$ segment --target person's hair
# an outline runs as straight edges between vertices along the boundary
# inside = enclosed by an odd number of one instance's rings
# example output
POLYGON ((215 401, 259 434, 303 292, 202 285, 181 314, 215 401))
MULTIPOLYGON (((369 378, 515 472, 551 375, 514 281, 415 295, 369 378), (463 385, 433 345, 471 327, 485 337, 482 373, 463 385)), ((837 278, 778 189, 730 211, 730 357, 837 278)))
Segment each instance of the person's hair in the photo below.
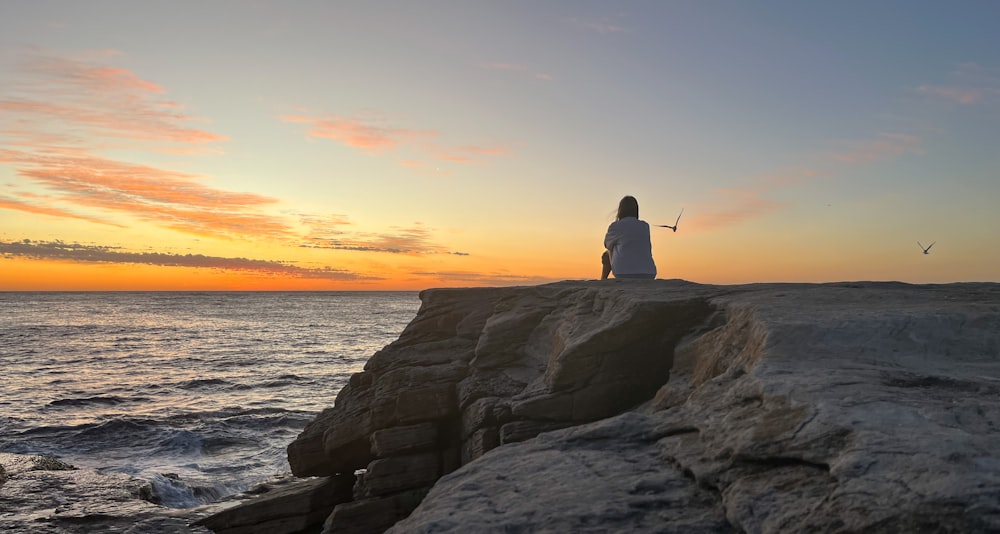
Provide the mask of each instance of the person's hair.
POLYGON ((632 196, 626 196, 621 199, 618 209, 617 219, 621 219, 625 217, 632 217, 639 218, 639 210, 637 200, 632 196))

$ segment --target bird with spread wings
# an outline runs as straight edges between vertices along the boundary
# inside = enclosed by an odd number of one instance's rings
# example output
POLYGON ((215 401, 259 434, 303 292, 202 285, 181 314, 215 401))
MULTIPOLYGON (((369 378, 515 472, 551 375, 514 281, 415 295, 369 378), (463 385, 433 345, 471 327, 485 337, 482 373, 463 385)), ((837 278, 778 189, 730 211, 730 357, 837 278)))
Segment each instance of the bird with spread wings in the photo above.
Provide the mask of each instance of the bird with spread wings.
POLYGON ((656 225, 659 227, 668 228, 675 232, 677 231, 677 227, 680 219, 683 214, 684 209, 682 207, 682 209, 676 220, 674 225, 673 226, 667 225, 656 225))

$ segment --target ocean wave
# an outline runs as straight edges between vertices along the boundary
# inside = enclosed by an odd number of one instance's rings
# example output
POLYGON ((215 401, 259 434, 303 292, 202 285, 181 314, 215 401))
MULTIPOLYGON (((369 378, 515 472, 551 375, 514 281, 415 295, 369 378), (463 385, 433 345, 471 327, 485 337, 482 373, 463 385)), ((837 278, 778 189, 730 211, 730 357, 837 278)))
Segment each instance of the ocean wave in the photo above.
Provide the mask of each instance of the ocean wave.
POLYGON ((354 294, 157 293, 104 293, 0 294, 0 304, 18 306, 17 320, 10 326, 0 325, 0 347, 19 387, 6 391, 0 409, 0 451, 58 456, 75 465, 125 473, 153 481, 165 506, 185 507, 209 501, 288 471, 286 447, 316 414, 333 403, 335 393, 375 349, 392 341, 411 319, 419 304, 414 294, 396 295, 373 294, 360 301, 354 294), (110 307, 123 313, 98 313, 110 307), (368 315, 380 311, 377 322, 368 315))
POLYGON ((290 380, 286 380, 278 379, 276 380, 270 380, 265 382, 259 383, 256 387, 267 389, 281 388, 295 385, 297 381, 290 380))
POLYGON ((223 379, 213 378, 209 379, 199 379, 191 380, 179 383, 177 387, 188 390, 190 389, 207 388, 218 386, 232 386, 232 383, 223 379))
POLYGON ((150 483, 152 490, 151 502, 170 508, 188 508, 215 501, 231 493, 231 489, 226 485, 207 486, 203 485, 191 485, 175 473, 155 473, 146 477, 146 481, 150 483))
MULTIPOLYGON (((116 396, 94 396, 96 397, 78 398, 71 398, 59 399, 49 402, 47 406, 60 407, 68 406, 73 407, 95 405, 118 405, 126 402, 129 400, 116 396)), ((137 400, 145 400, 143 397, 137 400)))
POLYGON ((117 418, 100 423, 80 425, 80 429, 77 433, 77 438, 88 439, 112 437, 116 440, 122 440, 128 437, 136 437, 142 435, 146 435, 156 431, 159 425, 157 421, 152 419, 141 419, 117 418))
POLYGON ((257 408, 252 408, 241 406, 227 406, 219 409, 173 415, 164 419, 164 423, 171 424, 197 421, 230 420, 236 418, 246 418, 250 422, 258 424, 265 423, 270 419, 292 414, 310 417, 315 414, 306 411, 294 410, 289 410, 277 407, 269 406, 257 408))

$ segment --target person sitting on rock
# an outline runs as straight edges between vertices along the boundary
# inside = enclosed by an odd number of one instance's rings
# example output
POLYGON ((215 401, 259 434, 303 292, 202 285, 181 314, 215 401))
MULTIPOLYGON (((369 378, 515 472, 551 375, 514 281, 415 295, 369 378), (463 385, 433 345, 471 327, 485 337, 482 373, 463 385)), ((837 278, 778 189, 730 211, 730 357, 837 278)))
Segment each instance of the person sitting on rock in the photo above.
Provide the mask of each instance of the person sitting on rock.
POLYGON ((650 228, 647 222, 639 219, 637 200, 631 196, 625 196, 620 201, 616 219, 608 228, 604 242, 606 250, 602 255, 603 270, 601 279, 605 281, 612 272, 616 278, 655 279, 657 271, 651 252, 650 228))

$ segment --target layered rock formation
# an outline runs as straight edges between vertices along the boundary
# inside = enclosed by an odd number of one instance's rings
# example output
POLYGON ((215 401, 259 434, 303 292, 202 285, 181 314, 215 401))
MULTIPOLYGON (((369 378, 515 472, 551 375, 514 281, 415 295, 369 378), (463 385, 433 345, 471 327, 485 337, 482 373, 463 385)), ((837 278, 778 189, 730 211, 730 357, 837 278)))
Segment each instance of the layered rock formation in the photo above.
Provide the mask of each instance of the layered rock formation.
POLYGON ((711 285, 659 281, 566 282, 535 287, 425 290, 419 314, 396 341, 377 353, 287 450, 293 473, 302 477, 358 476, 352 494, 333 508, 325 523, 325 532, 592 532, 1000 531, 1000 286, 993 284, 908 285, 895 283, 711 285))

